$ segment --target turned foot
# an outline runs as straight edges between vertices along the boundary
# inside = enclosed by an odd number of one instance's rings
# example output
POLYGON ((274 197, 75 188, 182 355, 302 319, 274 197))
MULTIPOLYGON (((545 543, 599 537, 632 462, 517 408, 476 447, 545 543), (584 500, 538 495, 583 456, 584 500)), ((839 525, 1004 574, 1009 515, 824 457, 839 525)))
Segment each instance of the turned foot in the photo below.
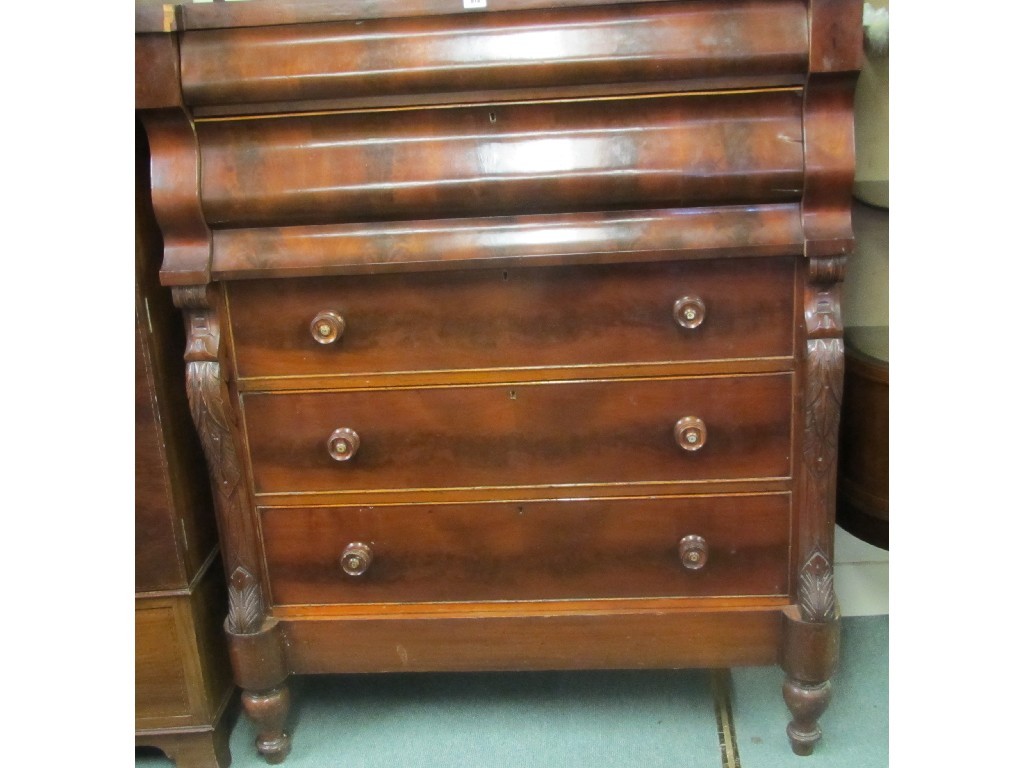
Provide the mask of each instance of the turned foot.
POLYGON ((783 694, 785 702, 793 717, 787 728, 787 732, 793 752, 801 756, 811 755, 815 744, 821 739, 821 731, 817 721, 828 705, 831 697, 831 685, 829 681, 815 685, 808 685, 787 677, 783 687, 783 694))
POLYGON ((782 664, 786 677, 783 686, 783 698, 793 718, 786 729, 793 752, 802 756, 810 755, 821 736, 818 720, 829 704, 832 690, 830 680, 838 660, 839 620, 835 615, 824 621, 805 621, 795 607, 784 609, 784 638, 782 664))
POLYGON ((284 730, 290 702, 290 697, 287 687, 283 686, 272 690, 263 692, 244 691, 242 695, 242 702, 246 712, 256 725, 258 732, 255 744, 260 754, 271 764, 281 763, 290 751, 290 737, 284 730))

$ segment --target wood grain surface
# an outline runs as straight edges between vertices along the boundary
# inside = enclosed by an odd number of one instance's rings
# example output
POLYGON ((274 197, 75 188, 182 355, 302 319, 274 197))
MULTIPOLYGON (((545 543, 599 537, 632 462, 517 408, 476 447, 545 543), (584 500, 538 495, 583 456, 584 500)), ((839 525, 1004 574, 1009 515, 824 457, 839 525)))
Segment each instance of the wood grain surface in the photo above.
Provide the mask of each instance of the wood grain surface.
MULTIPOLYGON (((379 94, 430 94, 500 88, 531 88, 604 83, 645 82, 774 73, 797 74, 807 67, 808 39, 806 10, 800 1, 725 3, 695 2, 538 10, 525 12, 382 19, 195 31, 183 37, 182 78, 185 101, 194 106, 346 98, 379 94)), ((451 10, 461 10, 461 3, 452 2, 451 10)))
POLYGON ((717 95, 669 96, 618 100, 485 105, 455 108, 309 115, 202 122, 196 125, 201 158, 201 198, 204 215, 212 228, 267 226, 595 210, 799 200, 802 192, 803 158, 800 91, 788 90, 717 95))
POLYGON ((239 378, 529 367, 533 368, 790 356, 793 352, 793 260, 737 260, 553 268, 464 271, 426 274, 355 276, 327 279, 241 281, 227 285, 235 358, 239 378), (673 303, 685 296, 700 296, 707 308, 706 319, 697 329, 682 328, 673 317, 673 303), (322 311, 333 311, 345 319, 345 332, 332 344, 317 343, 310 331, 311 320, 322 311))
POLYGON ((674 596, 758 596, 787 594, 789 494, 769 495, 707 496, 636 500, 603 500, 445 505, 411 505, 262 509, 262 524, 274 604, 563 599, 674 596), (681 537, 699 534, 708 542, 708 562, 698 571, 682 567, 678 547, 681 537), (372 565, 360 576, 348 576, 339 565, 339 555, 352 542, 365 543, 372 551, 372 565))
POLYGON ((692 610, 651 600, 646 610, 641 600, 623 608, 595 608, 584 602, 545 602, 546 610, 519 614, 520 603, 497 613, 455 616, 437 612, 395 616, 372 615, 346 620, 283 620, 289 664, 296 673, 574 669, 620 669, 736 666, 776 663, 782 634, 779 607, 745 608, 722 601, 715 606, 692 610))
POLYGON ((256 493, 346 491, 389 488, 499 487, 683 481, 790 476, 790 414, 792 378, 788 373, 750 376, 554 383, 285 394, 247 394, 242 397, 256 493), (691 414, 702 418, 708 427, 707 444, 697 453, 683 452, 672 433, 677 419, 691 414), (334 462, 327 450, 327 437, 340 426, 355 430, 362 439, 358 454, 349 462, 334 462))

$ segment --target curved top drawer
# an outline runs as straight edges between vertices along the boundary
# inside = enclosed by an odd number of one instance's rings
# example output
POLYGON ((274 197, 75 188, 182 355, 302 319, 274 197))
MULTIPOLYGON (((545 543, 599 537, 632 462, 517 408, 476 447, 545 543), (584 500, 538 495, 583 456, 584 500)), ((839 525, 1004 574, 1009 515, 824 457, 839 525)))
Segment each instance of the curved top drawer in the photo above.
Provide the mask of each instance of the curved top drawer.
POLYGON ((803 187, 802 94, 799 88, 773 91, 711 95, 686 95, 380 111, 199 122, 197 128, 201 158, 201 200, 208 224, 215 228, 303 225, 309 224, 689 206, 706 204, 798 202, 803 187))
POLYGON ((807 9, 801 0, 756 0, 752 2, 692 1, 360 20, 223 29, 187 30, 181 42, 181 77, 185 102, 193 106, 234 105, 432 94, 649 82, 743 80, 759 84, 785 75, 800 83, 809 59, 807 9))

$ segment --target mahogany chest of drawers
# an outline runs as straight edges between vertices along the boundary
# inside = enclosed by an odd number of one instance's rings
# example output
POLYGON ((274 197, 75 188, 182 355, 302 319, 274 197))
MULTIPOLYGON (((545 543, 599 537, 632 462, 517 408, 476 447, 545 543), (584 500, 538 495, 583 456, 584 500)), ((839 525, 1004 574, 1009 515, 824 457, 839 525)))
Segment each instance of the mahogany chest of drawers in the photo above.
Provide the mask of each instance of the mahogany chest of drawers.
POLYGON ((230 597, 225 632, 246 711, 259 724, 258 750, 273 762, 287 755, 288 675, 298 673, 668 667, 782 664, 792 749, 807 755, 817 740, 837 651, 838 613, 832 583, 837 430, 844 364, 838 290, 852 243, 849 198, 853 175, 852 91, 861 56, 860 4, 851 0, 695 0, 613 3, 602 0, 463 0, 252 2, 137 7, 137 103, 152 149, 153 202, 165 241, 162 280, 186 315, 187 390, 213 482, 230 597))

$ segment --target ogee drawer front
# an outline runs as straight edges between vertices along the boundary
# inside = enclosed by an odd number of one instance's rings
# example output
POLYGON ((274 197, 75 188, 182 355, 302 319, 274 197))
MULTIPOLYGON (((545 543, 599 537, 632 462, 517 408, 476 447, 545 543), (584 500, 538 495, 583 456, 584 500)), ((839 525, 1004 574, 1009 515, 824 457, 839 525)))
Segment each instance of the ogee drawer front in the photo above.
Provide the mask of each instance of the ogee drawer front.
POLYGON ((560 485, 782 477, 789 476, 791 373, 746 376, 573 382, 306 393, 253 393, 242 395, 256 493, 560 485), (687 418, 700 420, 679 435, 676 424, 687 418))
POLYGON ((286 115, 264 118, 197 122, 195 128, 200 156, 200 196, 204 217, 213 228, 268 227, 544 213, 800 201, 804 179, 802 91, 796 88, 776 91, 739 91, 700 95, 476 105, 447 108, 286 115))
POLYGON ((227 284, 238 373, 242 377, 346 374, 701 360, 792 355, 793 344, 793 259, 785 258, 627 265, 603 265, 342 277, 241 281, 227 284), (333 313, 345 323, 340 332, 319 334, 315 319, 322 313, 333 313), (692 309, 698 313, 688 322, 684 314, 692 309))
POLYGON ((262 525, 273 600, 278 605, 386 602, 605 598, 671 596, 755 596, 787 594, 789 494, 754 496, 725 496, 443 505, 404 505, 372 507, 262 508, 262 525), (371 554, 366 571, 354 576, 342 570, 342 554, 355 543, 371 554))

